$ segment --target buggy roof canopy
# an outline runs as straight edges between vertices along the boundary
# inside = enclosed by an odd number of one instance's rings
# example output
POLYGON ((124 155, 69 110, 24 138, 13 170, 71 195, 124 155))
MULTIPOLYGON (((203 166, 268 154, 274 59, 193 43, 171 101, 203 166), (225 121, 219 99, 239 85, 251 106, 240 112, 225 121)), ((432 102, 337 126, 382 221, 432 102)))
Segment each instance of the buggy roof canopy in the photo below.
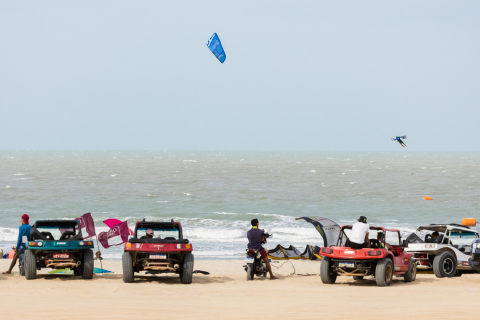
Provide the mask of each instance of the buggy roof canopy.
POLYGON ((323 246, 327 247, 331 245, 335 244, 339 236, 340 230, 340 226, 333 221, 327 218, 311 216, 312 217, 304 217, 296 218, 297 221, 302 219, 314 225, 315 229, 319 232, 322 237, 324 243, 323 246))
POLYGON ((40 220, 35 222, 35 227, 74 227, 78 225, 80 221, 76 220, 40 220))
POLYGON ((424 226, 418 226, 417 231, 427 230, 428 231, 435 231, 444 233, 448 230, 469 231, 473 231, 473 230, 466 226, 459 225, 455 224, 430 224, 432 225, 424 226))

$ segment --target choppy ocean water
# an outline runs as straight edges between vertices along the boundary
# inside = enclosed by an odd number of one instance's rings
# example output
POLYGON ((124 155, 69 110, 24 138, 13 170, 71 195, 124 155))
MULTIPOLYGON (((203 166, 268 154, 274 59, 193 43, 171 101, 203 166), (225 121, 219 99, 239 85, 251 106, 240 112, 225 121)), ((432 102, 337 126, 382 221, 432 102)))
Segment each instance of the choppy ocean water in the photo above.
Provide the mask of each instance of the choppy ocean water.
MULTIPOLYGON (((286 246, 291 244, 303 250, 306 244, 322 244, 321 238, 312 225, 294 218, 309 215, 328 217, 341 225, 353 222, 360 215, 367 216, 371 224, 399 228, 404 235, 411 233, 418 225, 447 222, 460 223, 462 218, 469 217, 480 219, 480 153, 411 153, 403 151, 394 153, 366 152, 142 152, 0 151, 0 248, 6 251, 16 242, 21 214, 30 214, 31 222, 42 219, 75 218, 91 211, 96 223, 97 233, 109 229, 101 222, 108 218, 127 219, 131 228, 137 220, 176 220, 183 224, 185 234, 193 244, 196 259, 231 259, 242 258, 247 243, 246 234, 252 218, 259 218, 261 227, 274 234, 266 247, 271 249, 279 243, 286 246), (422 200, 423 196, 433 196, 433 201, 422 200)), ((107 249, 100 248, 105 259, 120 259, 123 246, 107 249)))

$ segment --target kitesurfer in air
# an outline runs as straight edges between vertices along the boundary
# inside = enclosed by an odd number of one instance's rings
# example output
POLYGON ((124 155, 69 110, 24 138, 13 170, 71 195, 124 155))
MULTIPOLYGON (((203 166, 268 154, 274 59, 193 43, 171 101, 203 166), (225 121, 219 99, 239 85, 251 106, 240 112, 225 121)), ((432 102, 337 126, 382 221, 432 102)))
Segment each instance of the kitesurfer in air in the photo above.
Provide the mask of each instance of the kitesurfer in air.
POLYGON ((396 136, 396 138, 391 139, 394 141, 398 141, 401 146, 405 148, 407 147, 405 143, 404 143, 402 139, 406 139, 406 136, 396 136))

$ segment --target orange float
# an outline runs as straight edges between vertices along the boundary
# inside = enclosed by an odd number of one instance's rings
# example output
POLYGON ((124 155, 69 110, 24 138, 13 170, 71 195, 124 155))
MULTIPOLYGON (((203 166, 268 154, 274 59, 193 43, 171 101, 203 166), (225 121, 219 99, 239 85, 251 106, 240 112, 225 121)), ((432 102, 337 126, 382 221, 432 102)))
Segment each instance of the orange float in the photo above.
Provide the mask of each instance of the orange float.
POLYGON ((476 219, 474 218, 463 218, 462 221, 462 225, 465 226, 470 226, 475 227, 476 225, 476 219))
POLYGON ((423 200, 433 200, 432 197, 425 196, 424 195, 423 200))

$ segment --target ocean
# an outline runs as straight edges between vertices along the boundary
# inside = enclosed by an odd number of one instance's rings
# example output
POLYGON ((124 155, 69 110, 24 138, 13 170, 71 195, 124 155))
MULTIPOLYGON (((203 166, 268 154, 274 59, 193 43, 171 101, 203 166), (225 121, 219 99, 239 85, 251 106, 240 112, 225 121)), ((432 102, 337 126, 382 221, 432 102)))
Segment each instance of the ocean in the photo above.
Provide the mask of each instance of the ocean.
MULTIPOLYGON (((247 243, 246 234, 250 227, 250 219, 260 219, 260 227, 273 234, 265 247, 272 248, 279 244, 286 246, 293 245, 301 250, 307 245, 321 245, 323 240, 311 224, 294 218, 305 216, 321 216, 335 221, 340 225, 353 223, 360 215, 366 216, 370 224, 399 228, 404 236, 410 234, 417 226, 432 223, 461 223, 462 218, 480 218, 480 153, 425 153, 402 150, 398 152, 216 152, 80 151, 0 151, 0 246, 5 252, 16 243, 21 216, 26 213, 30 216, 30 224, 37 220, 76 218, 90 211, 95 221, 97 234, 108 229, 102 222, 108 218, 127 220, 132 230, 136 221, 147 220, 180 221, 193 247, 195 259, 243 259, 247 243), (433 201, 422 200, 423 196, 431 196, 433 201)), ((104 259, 121 259, 123 245, 101 250, 104 259)))

